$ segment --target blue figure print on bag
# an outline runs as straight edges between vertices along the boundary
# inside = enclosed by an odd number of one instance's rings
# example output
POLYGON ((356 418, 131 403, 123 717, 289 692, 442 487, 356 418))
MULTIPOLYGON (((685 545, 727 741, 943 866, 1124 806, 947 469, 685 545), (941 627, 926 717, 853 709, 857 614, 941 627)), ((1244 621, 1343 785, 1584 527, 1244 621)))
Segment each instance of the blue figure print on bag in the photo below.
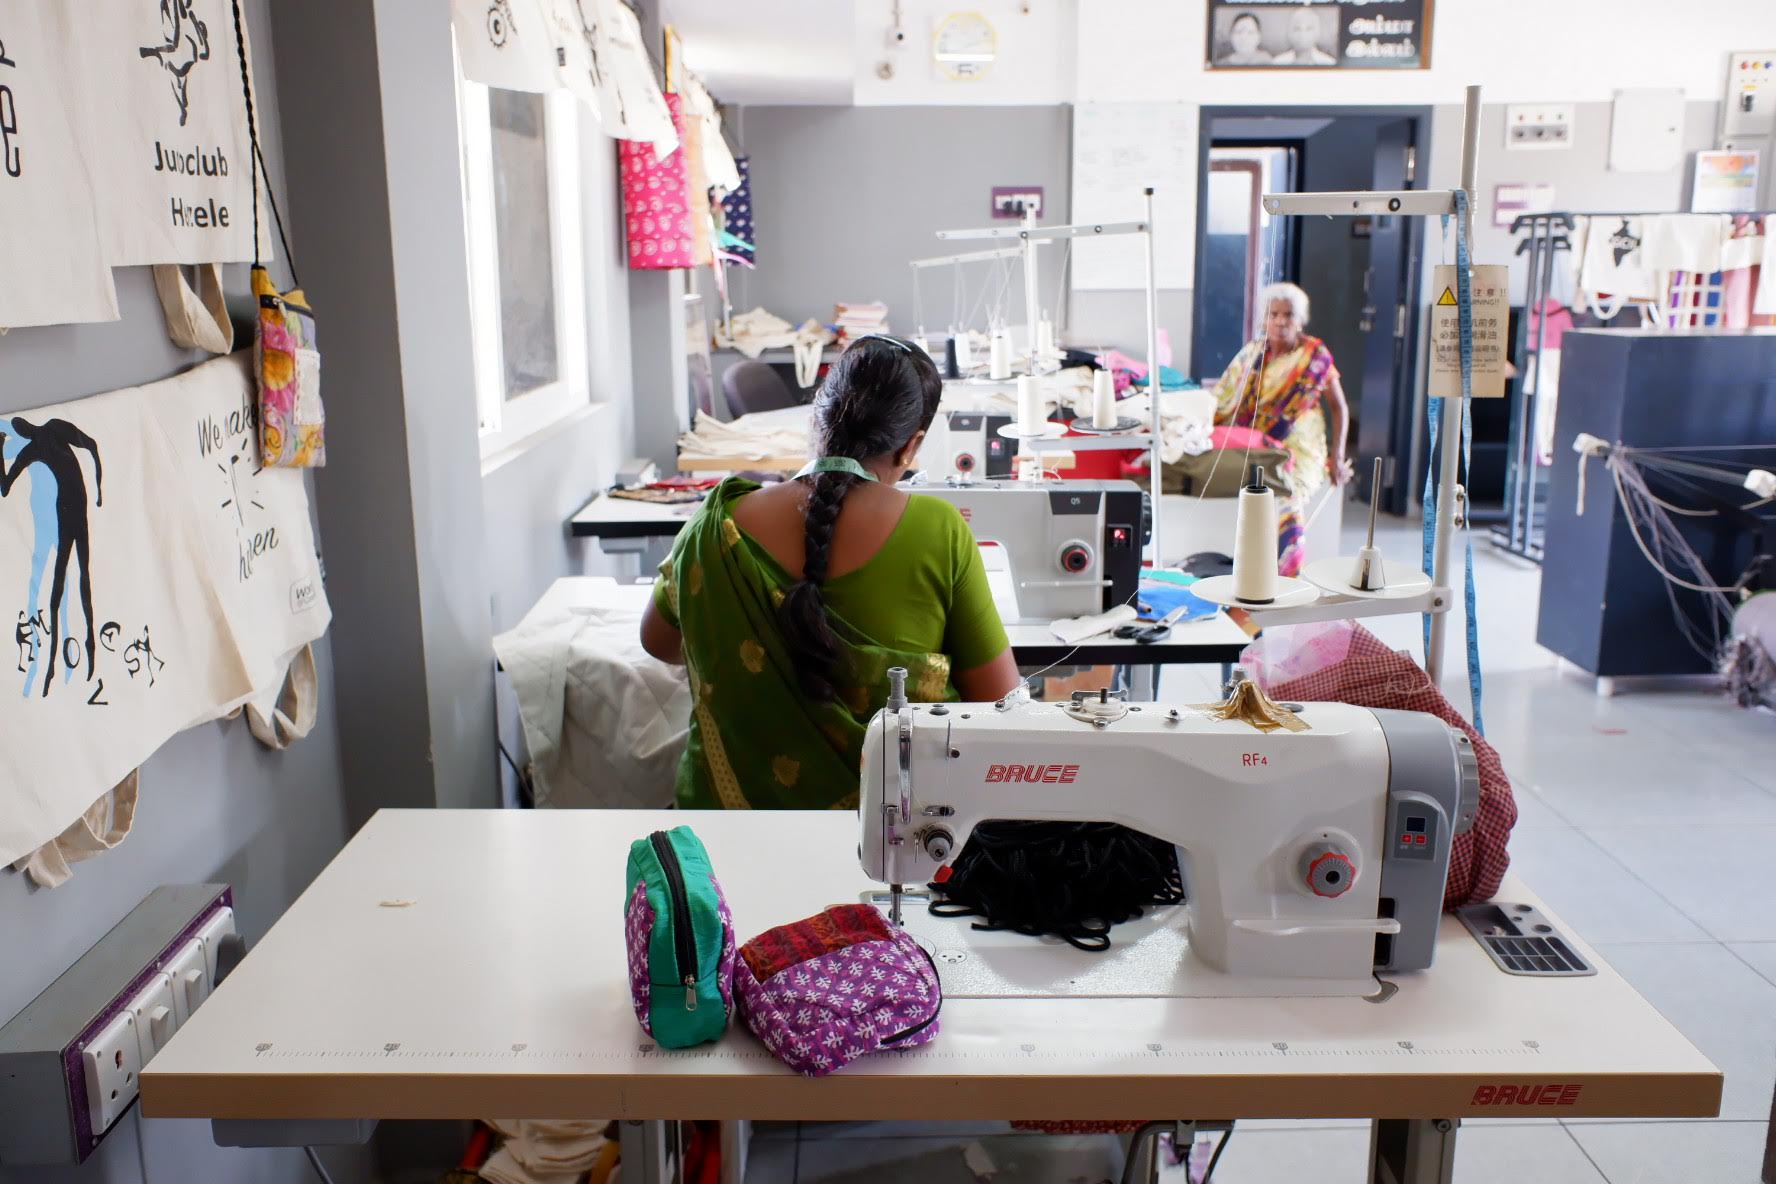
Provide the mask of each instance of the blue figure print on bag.
MULTIPOLYGON (((97 443, 66 420, 53 419, 36 426, 20 416, 0 421, 0 498, 9 497, 17 480, 28 472, 31 477, 30 507, 34 530, 30 577, 25 610, 20 611, 16 634, 20 669, 26 673, 24 695, 30 695, 45 640, 49 654, 40 693, 47 697, 54 678, 71 591, 67 578, 71 559, 79 559, 80 608, 84 619, 87 680, 94 678, 96 658, 90 565, 90 537, 86 485, 77 449, 92 453, 97 507, 102 507, 102 467, 97 443), (43 572, 52 549, 55 557, 45 629, 39 599, 43 572)), ((77 661, 65 658, 64 682, 72 678, 77 661)))

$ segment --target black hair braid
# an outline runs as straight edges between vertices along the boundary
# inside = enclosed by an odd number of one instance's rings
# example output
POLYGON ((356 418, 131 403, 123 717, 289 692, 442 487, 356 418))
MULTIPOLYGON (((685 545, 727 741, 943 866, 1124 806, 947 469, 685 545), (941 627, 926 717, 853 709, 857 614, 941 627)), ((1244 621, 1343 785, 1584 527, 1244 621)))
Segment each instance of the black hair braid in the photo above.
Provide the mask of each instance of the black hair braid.
MULTIPOLYGON (((901 450, 919 432, 929 427, 942 392, 942 381, 934 363, 921 349, 896 339, 873 337, 858 340, 833 364, 815 398, 812 434, 819 457, 848 457, 862 463, 901 450)), ((821 472, 810 475, 811 491, 805 510, 803 577, 790 588, 778 610, 778 625, 794 658, 804 693, 822 702, 834 699, 840 647, 827 619, 821 586, 827 578, 833 534, 845 498, 861 479, 850 473, 821 472)))

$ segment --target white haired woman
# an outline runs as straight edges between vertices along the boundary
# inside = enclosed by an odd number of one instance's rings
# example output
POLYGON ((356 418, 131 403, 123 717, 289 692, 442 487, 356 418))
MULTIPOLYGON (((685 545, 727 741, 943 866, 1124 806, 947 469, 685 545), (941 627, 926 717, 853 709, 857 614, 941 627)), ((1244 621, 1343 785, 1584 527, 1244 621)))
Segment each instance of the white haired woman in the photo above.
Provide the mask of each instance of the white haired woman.
POLYGON ((1296 576, 1302 563, 1302 505, 1328 481, 1341 485, 1352 473, 1345 452, 1349 415, 1339 373, 1325 342, 1304 332, 1310 309, 1307 293, 1293 283, 1272 283, 1260 292, 1260 306, 1264 311, 1264 334, 1241 348, 1215 387, 1217 424, 1254 428, 1288 451, 1290 495, 1279 513, 1279 572, 1296 576))

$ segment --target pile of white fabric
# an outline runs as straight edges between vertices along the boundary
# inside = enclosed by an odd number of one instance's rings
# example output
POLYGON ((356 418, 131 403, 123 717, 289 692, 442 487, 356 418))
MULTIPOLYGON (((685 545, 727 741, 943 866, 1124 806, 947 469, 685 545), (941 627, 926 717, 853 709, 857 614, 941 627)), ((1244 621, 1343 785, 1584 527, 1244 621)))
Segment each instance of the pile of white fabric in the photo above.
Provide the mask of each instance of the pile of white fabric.
POLYGON ((733 349, 756 361, 765 350, 788 348, 794 350, 797 381, 803 388, 811 387, 816 380, 823 351, 836 340, 834 333, 818 321, 810 318, 797 327, 759 306, 750 311, 734 315, 725 328, 718 324, 713 336, 716 347, 733 349))
POLYGON ((742 416, 726 423, 699 410, 691 431, 680 436, 677 444, 679 456, 684 460, 728 462, 728 467, 739 469, 769 458, 806 458, 809 454, 809 421, 811 410, 808 406, 798 406, 742 416))
POLYGON ((479 1170, 479 1177, 490 1184, 577 1184, 604 1161, 606 1173, 616 1153, 602 1133, 609 1124, 603 1120, 534 1120, 488 1119, 485 1123, 504 1137, 504 1143, 479 1170))
POLYGON ((516 628, 493 639, 495 651, 517 697, 535 780, 535 804, 540 807, 662 808, 673 803, 676 772, 687 738, 691 701, 684 670, 648 656, 639 644, 640 610, 628 608, 570 605, 534 609, 516 628))

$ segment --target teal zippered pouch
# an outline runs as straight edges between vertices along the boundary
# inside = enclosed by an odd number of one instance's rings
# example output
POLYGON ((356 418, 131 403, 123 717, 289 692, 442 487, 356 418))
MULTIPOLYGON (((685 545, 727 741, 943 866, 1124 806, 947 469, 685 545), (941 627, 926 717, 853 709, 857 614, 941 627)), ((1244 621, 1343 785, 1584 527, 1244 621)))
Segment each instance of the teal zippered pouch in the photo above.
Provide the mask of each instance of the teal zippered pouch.
POLYGON ((733 970, 737 947, 731 915, 703 844, 690 826, 654 832, 632 843, 626 869, 625 926, 629 978, 633 1007, 642 1028, 664 1048, 685 1048, 721 1038, 733 1009, 733 970))

